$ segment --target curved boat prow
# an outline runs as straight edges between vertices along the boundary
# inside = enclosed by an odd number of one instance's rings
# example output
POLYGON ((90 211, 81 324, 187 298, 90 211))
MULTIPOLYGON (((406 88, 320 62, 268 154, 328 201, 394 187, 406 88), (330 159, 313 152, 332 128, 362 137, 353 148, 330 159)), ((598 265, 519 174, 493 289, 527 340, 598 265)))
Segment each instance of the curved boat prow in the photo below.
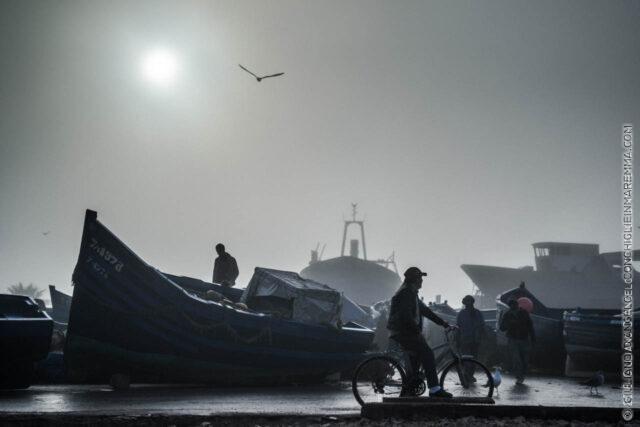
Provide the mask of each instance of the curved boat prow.
POLYGON ((345 328, 338 330, 329 326, 303 323, 256 312, 230 304, 205 300, 184 289, 177 282, 186 280, 175 275, 176 281, 145 262, 97 220, 97 212, 87 209, 78 261, 73 274, 74 289, 65 352, 66 363, 70 370, 83 372, 83 377, 102 380, 115 373, 124 373, 131 376, 133 380, 177 382, 215 382, 239 384, 292 381, 319 381, 329 374, 346 370, 358 363, 373 338, 373 332, 363 328, 345 328))

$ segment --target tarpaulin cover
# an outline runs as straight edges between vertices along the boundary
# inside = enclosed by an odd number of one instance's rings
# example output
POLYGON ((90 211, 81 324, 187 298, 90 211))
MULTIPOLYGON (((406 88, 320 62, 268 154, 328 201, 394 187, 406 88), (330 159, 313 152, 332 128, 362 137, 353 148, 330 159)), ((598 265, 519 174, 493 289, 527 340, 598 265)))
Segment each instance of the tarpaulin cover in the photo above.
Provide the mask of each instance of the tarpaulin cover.
POLYGON ((375 327, 375 323, 372 316, 357 304, 347 297, 343 295, 342 300, 342 304, 341 319, 344 325, 349 322, 354 322, 360 325, 370 328, 375 327))
POLYGON ((241 301, 255 310, 275 313, 283 317, 304 323, 319 324, 326 324, 338 327, 340 323, 340 317, 342 302, 341 293, 324 284, 301 278, 297 273, 256 267, 252 278, 242 296, 241 301))

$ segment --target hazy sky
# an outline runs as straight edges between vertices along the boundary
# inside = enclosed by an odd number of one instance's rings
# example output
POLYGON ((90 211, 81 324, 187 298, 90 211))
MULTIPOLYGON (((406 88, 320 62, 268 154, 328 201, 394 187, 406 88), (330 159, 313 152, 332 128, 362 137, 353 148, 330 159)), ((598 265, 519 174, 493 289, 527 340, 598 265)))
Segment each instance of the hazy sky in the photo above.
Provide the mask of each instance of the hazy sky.
POLYGON ((77 258, 85 208, 97 209, 99 218, 147 262, 167 272, 211 279, 213 244, 221 240, 239 261, 241 283, 246 283, 256 265, 298 271, 308 264, 309 251, 318 241, 327 243, 325 258, 339 255, 343 215, 348 215, 353 200, 365 215, 369 257, 386 257, 395 249, 400 269, 416 264, 431 273, 422 291, 428 299, 438 292, 457 302, 472 286, 459 266, 465 262, 519 267, 533 263, 532 241, 599 242, 603 251, 620 250, 621 123, 634 122, 640 135, 640 2, 636 1, 318 1, 4 1, 0 2, 0 292, 13 283, 53 284, 70 293, 70 279, 77 258), (173 83, 161 87, 141 76, 141 63, 146 54, 157 47, 173 51, 179 66, 173 83), (259 82, 238 68, 238 62, 262 74, 284 71, 285 76, 259 82))

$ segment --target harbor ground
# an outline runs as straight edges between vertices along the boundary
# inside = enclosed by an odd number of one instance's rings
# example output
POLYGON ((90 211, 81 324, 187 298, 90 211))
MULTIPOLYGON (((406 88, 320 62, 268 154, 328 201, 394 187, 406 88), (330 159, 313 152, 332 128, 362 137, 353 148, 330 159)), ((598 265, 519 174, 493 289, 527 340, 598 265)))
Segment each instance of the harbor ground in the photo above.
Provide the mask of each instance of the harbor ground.
MULTIPOLYGON (((349 383, 343 382, 331 385, 269 388, 222 388, 188 385, 134 385, 127 390, 116 391, 105 385, 35 385, 25 391, 0 391, 0 424, 41 425, 85 424, 98 425, 114 424, 159 425, 306 425, 384 425, 395 424, 394 420, 372 421, 360 418, 360 408, 353 397, 349 383)), ((539 376, 528 378, 524 386, 516 386, 511 376, 505 375, 498 393, 493 396, 497 405, 514 407, 513 417, 497 419, 468 417, 456 419, 441 418, 428 421, 445 425, 539 425, 535 420, 518 417, 517 406, 543 406, 566 407, 584 406, 608 408, 621 408, 621 391, 618 383, 610 382, 599 388, 600 396, 590 395, 589 388, 578 384, 578 380, 561 377, 539 376)), ((583 425, 583 423, 545 420, 544 425, 583 425)), ((640 416, 640 401, 633 405, 640 416)), ((428 425, 424 419, 418 425, 428 425)))

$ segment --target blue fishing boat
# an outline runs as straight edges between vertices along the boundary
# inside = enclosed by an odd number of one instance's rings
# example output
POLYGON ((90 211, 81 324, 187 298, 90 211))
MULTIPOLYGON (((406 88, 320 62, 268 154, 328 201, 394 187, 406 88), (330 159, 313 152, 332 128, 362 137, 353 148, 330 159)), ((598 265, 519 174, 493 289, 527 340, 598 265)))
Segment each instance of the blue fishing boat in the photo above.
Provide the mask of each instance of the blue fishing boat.
POLYGON ((74 289, 65 350, 65 361, 69 370, 75 377, 103 380, 116 373, 127 375, 134 381, 184 382, 238 384, 253 384, 321 381, 328 375, 350 369, 361 360, 373 337, 373 331, 355 324, 342 325, 334 319, 339 310, 340 294, 323 285, 300 278, 297 274, 257 268, 253 280, 241 296, 242 303, 233 303, 238 291, 186 278, 164 274, 146 263, 97 220, 97 212, 87 210, 78 262, 73 274, 74 289), (269 297, 271 302, 278 302, 281 308, 289 304, 291 311, 259 312, 251 304, 264 305, 268 300, 260 297, 269 297), (318 324, 301 314, 304 308, 319 309, 323 306, 325 315, 318 324), (230 297, 215 301, 204 299, 210 289, 230 297), (269 294, 269 287, 278 291, 269 294))
MULTIPOLYGON (((600 370, 612 372, 619 372, 621 368, 622 352, 622 341, 623 321, 620 310, 602 310, 577 308, 565 311, 563 318, 564 322, 564 343, 567 354, 567 360, 566 367, 567 371, 582 370, 600 370)), ((640 309, 636 309, 633 313, 633 338, 634 358, 638 358, 638 350, 640 346, 640 309)))
POLYGON ((0 294, 0 353, 0 388, 27 388, 31 383, 34 372, 34 363, 46 357, 49 349, 53 327, 53 321, 32 298, 25 296, 0 294))

